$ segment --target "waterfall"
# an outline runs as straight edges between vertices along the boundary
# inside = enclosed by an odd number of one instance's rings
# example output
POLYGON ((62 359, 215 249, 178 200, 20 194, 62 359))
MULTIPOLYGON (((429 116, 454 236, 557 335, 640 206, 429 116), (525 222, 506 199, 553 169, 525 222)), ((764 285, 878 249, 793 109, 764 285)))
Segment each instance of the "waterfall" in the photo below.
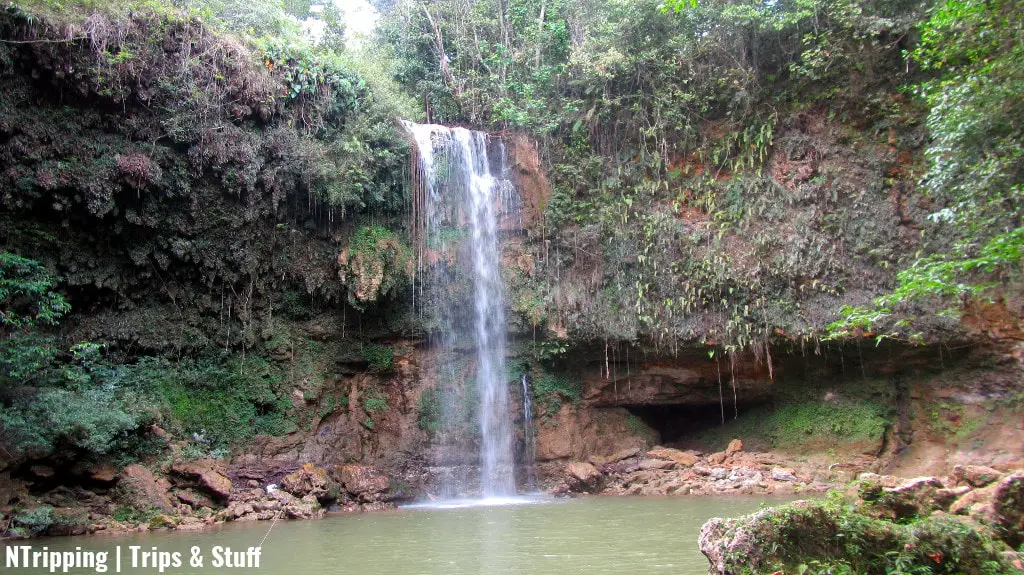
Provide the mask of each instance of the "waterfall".
MULTIPOLYGON (((414 213, 422 291, 419 296, 421 312, 444 361, 438 367, 439 386, 443 381, 441 457, 449 463, 466 460, 465 447, 470 444, 468 424, 476 418, 480 491, 485 497, 515 495, 512 418, 510 414, 509 381, 505 363, 506 327, 499 233, 502 220, 519 218, 519 208, 509 176, 502 143, 490 140, 485 133, 434 125, 404 124, 413 138, 419 158, 414 213), (472 341, 474 369, 461 367, 459 353, 468 343, 472 341), (474 415, 467 413, 464 407, 473 392, 478 396, 474 415), (475 373, 475 391, 460 385, 475 373)), ((459 495, 457 486, 442 486, 442 496, 459 495)))
POLYGON ((523 409, 524 451, 522 459, 526 467, 527 477, 527 487, 530 491, 536 489, 536 480, 534 466, 534 462, 536 458, 536 442, 534 434, 532 396, 529 385, 529 377, 527 373, 523 373, 521 380, 523 409))

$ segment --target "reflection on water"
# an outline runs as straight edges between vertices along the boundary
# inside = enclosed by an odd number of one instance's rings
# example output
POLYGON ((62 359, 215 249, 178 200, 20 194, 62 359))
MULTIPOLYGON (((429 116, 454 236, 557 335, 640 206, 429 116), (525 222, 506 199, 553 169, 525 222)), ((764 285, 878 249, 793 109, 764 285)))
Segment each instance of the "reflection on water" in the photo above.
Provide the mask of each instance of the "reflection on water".
MULTIPOLYGON (((317 521, 277 522, 263 545, 260 569, 245 572, 271 574, 446 574, 479 573, 565 574, 570 573, 605 574, 674 573, 699 575, 707 572, 707 562, 696 547, 700 526, 710 517, 739 515, 757 510, 761 503, 785 501, 753 497, 635 498, 592 497, 574 500, 555 500, 539 497, 509 498, 487 506, 441 502, 384 513, 336 516, 317 521)), ((113 552, 119 544, 124 551, 131 545, 182 553, 184 567, 170 570, 166 573, 191 574, 238 570, 189 567, 190 547, 199 546, 208 557, 213 546, 230 547, 237 552, 260 544, 271 524, 267 522, 228 525, 198 533, 156 533, 35 540, 27 542, 37 549, 46 544, 51 551, 73 550, 76 546, 88 550, 113 552)), ((131 570, 125 562, 125 573, 157 573, 153 570, 131 570)), ((11 573, 46 572, 20 569, 11 573)), ((90 569, 72 573, 94 573, 90 569)))

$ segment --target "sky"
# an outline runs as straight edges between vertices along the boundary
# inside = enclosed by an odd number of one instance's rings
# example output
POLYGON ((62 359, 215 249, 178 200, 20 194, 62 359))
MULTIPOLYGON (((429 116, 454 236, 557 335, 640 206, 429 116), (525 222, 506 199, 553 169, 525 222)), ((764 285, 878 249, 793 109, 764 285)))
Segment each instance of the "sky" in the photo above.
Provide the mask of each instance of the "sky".
MULTIPOLYGON (((358 45, 362 38, 369 37, 376 25, 379 15, 370 3, 366 0, 329 0, 344 14, 344 23, 346 30, 346 40, 349 45, 358 45)), ((304 22, 304 29, 314 38, 318 38, 323 30, 323 22, 313 19, 309 19, 304 22)))

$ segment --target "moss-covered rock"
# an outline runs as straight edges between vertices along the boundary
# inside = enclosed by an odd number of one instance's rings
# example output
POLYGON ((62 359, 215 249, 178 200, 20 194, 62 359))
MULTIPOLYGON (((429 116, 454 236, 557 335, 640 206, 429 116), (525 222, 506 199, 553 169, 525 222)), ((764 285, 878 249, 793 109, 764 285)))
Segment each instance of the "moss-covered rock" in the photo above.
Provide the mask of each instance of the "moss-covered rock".
POLYGON ((863 505, 852 504, 835 494, 822 501, 803 501, 768 509, 737 519, 713 519, 703 526, 699 540, 701 550, 710 562, 710 575, 725 575, 784 573, 884 575, 895 573, 913 573, 990 575, 1015 572, 1004 553, 1013 550, 985 527, 941 512, 905 523, 871 516, 863 505))

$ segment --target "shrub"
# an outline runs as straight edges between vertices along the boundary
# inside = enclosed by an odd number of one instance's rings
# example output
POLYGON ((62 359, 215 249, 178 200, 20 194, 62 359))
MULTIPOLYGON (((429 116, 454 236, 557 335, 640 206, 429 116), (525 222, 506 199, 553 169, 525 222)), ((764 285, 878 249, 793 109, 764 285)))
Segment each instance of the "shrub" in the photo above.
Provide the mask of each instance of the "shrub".
POLYGON ((441 392, 435 388, 424 390, 419 400, 417 421, 418 427, 432 437, 441 431, 443 423, 443 413, 441 397, 441 392))
POLYGON ((368 413, 372 414, 385 411, 389 409, 386 397, 374 393, 373 395, 368 395, 364 402, 364 408, 368 413))
POLYGON ((22 511, 16 514, 13 519, 13 523, 18 527, 34 535, 42 534, 55 520, 53 507, 44 505, 42 506, 22 511))
POLYGON ((582 396, 583 386, 582 382, 564 375, 556 375, 542 370, 534 374, 532 381, 532 388, 535 405, 540 407, 542 416, 549 417, 555 415, 566 401, 578 404, 582 396))
POLYGON ((413 257, 411 248, 399 240, 398 236, 392 231, 380 226, 363 226, 353 233, 347 246, 338 257, 339 277, 342 283, 347 286, 348 303, 357 309, 364 310, 367 304, 372 303, 404 286, 412 276, 413 257))
POLYGON ((388 372, 393 366, 393 350, 389 347, 372 344, 363 346, 362 354, 367 363, 370 370, 374 372, 388 372))

